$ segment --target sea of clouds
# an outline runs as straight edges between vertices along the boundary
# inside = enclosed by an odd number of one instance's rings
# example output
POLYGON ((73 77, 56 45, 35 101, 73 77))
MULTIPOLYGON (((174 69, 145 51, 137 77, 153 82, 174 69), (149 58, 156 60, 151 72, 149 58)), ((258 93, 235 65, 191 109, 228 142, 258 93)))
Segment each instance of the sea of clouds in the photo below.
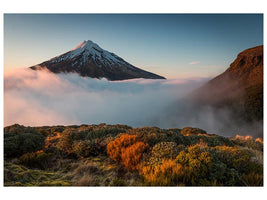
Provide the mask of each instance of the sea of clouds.
POLYGON ((62 125, 97 124, 103 123, 110 124, 125 124, 134 127, 154 126, 162 128, 182 128, 188 126, 202 128, 210 133, 214 133, 226 136, 232 136, 237 134, 244 135, 262 136, 262 130, 263 126, 262 121, 249 124, 236 124, 235 119, 231 118, 229 110, 216 110, 210 107, 206 107, 199 109, 183 98, 201 86, 209 80, 208 78, 175 79, 169 80, 136 79, 121 81, 109 81, 105 79, 95 79, 86 77, 82 77, 75 73, 61 74, 55 74, 45 70, 39 71, 35 71, 28 68, 21 68, 4 74, 4 126, 12 125, 16 123, 27 126, 62 125))
POLYGON ((101 123, 114 124, 126 124, 134 127, 147 126, 156 126, 163 125, 165 129, 165 124, 156 119, 165 112, 167 107, 199 86, 207 80, 202 78, 165 80, 136 79, 121 81, 109 81, 105 79, 94 79, 86 77, 81 77, 77 74, 73 73, 69 74, 55 74, 45 70, 41 71, 36 71, 26 68, 22 68, 4 74, 4 125, 7 126, 15 123, 32 126, 49 125, 54 125, 87 124, 97 124, 101 123))

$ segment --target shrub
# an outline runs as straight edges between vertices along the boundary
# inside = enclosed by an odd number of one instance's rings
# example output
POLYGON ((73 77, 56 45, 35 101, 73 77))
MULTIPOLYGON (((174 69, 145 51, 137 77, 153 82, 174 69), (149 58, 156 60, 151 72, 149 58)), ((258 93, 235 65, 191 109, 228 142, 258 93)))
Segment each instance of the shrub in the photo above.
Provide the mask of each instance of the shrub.
POLYGON ((161 162, 163 158, 167 159, 174 158, 178 155, 179 151, 179 148, 177 148, 177 144, 174 142, 162 142, 157 144, 152 148, 151 157, 149 159, 150 164, 157 164, 161 162))
POLYGON ((184 174, 183 171, 183 166, 171 159, 165 160, 167 159, 163 159, 161 164, 153 166, 149 165, 148 166, 144 166, 140 169, 140 173, 144 176, 146 182, 150 183, 152 185, 163 186, 182 185, 182 179, 184 174))
POLYGON ((91 155, 92 155, 92 151, 91 142, 89 141, 79 141, 75 143, 74 144, 72 149, 75 154, 79 157, 87 157, 91 155))
POLYGON ((256 138, 258 139, 253 140, 251 136, 243 136, 237 135, 233 138, 231 138, 231 141, 236 145, 242 146, 245 147, 252 148, 256 150, 263 151, 263 140, 260 138, 256 138))
POLYGON ((217 158, 221 160, 220 161, 226 164, 228 168, 233 168, 239 171, 240 172, 244 172, 249 162, 250 158, 250 156, 244 152, 240 150, 236 147, 218 146, 214 148, 217 154, 217 158))
POLYGON ((27 127, 17 124, 13 124, 15 125, 8 126, 4 128, 4 133, 7 134, 11 133, 15 134, 30 133, 38 133, 38 132, 35 128, 31 127, 27 127))
POLYGON ((101 154, 105 155, 106 153, 106 147, 109 142, 114 138, 111 137, 107 137, 109 138, 99 138, 92 140, 79 141, 75 141, 73 144, 72 151, 74 153, 79 157, 83 157, 96 156, 101 154))
POLYGON ((143 141, 136 136, 137 135, 132 135, 124 134, 112 141, 107 145, 107 152, 108 154, 112 159, 125 165, 125 167, 131 170, 135 169, 138 164, 141 160, 143 152, 147 149, 148 145, 143 141))
POLYGON ((68 153, 72 153, 73 152, 72 148, 75 140, 80 140, 85 138, 85 135, 81 134, 75 129, 71 128, 66 128, 62 133, 56 146, 61 150, 62 150, 68 153))
POLYGON ((209 147, 204 144, 205 143, 201 143, 193 146, 188 147, 188 151, 182 150, 176 158, 176 162, 181 164, 184 168, 185 172, 184 171, 183 183, 187 185, 197 185, 205 183, 205 185, 209 185, 211 180, 208 178, 213 178, 209 176, 213 166, 212 160, 212 156, 209 151, 209 147))
POLYGON ((121 153, 121 160, 125 167, 131 170, 134 170, 141 160, 142 157, 142 153, 147 149, 148 145, 143 142, 137 142, 127 148, 124 149, 121 153))
POLYGON ((39 133, 34 131, 33 133, 15 132, 17 133, 5 133, 4 138, 4 155, 8 157, 15 157, 25 154, 23 153, 34 152, 40 150, 44 147, 45 142, 45 138, 39 133))
MULTIPOLYGON (((19 163, 24 165, 30 168, 34 168, 45 169, 49 167, 49 165, 52 155, 51 153, 48 154, 42 151, 38 151, 38 152, 27 153, 22 155, 19 159, 19 163)), ((51 168, 51 165, 50 166, 51 168)))
POLYGON ((55 126, 51 128, 51 133, 57 132, 62 133, 65 129, 65 127, 63 126, 55 126))
POLYGON ((206 131, 202 130, 203 129, 189 127, 185 127, 181 130, 181 134, 185 136, 194 135, 203 134, 207 134, 206 131))
POLYGON ((127 130, 126 134, 133 135, 137 135, 138 137, 139 138, 145 141, 151 146, 153 146, 158 143, 163 141, 167 141, 168 139, 168 135, 166 130, 163 130, 156 127, 144 127, 142 128, 138 128, 127 130))

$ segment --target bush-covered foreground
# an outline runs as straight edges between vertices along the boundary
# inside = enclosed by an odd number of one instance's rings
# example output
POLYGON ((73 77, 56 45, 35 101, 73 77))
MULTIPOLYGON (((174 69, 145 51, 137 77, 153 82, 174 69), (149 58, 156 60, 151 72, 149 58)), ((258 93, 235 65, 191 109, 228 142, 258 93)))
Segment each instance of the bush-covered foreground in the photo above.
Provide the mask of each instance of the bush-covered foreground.
POLYGON ((4 128, 4 186, 11 186, 263 186, 263 142, 261 138, 254 139, 249 136, 237 136, 233 138, 227 138, 213 134, 208 134, 202 129, 186 127, 182 129, 160 129, 155 127, 132 128, 125 125, 110 125, 102 124, 98 125, 62 126, 26 127, 15 124, 4 128))

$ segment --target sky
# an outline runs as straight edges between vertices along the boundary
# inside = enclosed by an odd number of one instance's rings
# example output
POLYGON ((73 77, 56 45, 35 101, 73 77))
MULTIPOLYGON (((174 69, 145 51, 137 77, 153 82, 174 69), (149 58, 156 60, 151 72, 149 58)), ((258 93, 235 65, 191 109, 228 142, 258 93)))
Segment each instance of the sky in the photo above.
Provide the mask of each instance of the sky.
POLYGON ((263 14, 4 14, 4 70, 9 71, 16 68, 33 66, 47 60, 64 53, 72 49, 84 40, 91 40, 96 43, 102 48, 118 55, 128 62, 135 66, 143 69, 163 76, 169 79, 199 77, 213 77, 225 71, 234 60, 239 52, 249 48, 263 44, 263 14))

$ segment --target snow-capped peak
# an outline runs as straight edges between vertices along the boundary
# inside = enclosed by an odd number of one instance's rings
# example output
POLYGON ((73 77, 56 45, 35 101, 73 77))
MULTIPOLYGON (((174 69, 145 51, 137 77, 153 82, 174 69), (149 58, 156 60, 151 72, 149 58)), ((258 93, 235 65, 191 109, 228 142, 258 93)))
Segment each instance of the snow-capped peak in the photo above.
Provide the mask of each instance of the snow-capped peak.
POLYGON ((64 61, 73 59, 79 57, 80 60, 79 63, 93 62, 95 64, 99 67, 106 66, 115 66, 128 65, 131 69, 133 65, 131 65, 120 58, 114 54, 101 48, 95 43, 90 40, 84 40, 74 48, 66 53, 52 59, 50 61, 54 63, 58 63, 64 61))
POLYGON ((36 70, 40 69, 41 66, 55 73, 68 72, 76 72, 82 76, 86 76, 94 78, 98 78, 105 77, 111 80, 121 80, 135 78, 145 78, 160 79, 165 78, 155 74, 142 70, 132 65, 113 53, 103 49, 95 43, 90 40, 85 40, 71 50, 65 53, 53 58, 38 65, 31 67, 31 69, 36 70))
POLYGON ((70 51, 73 51, 77 49, 85 49, 89 50, 93 47, 99 49, 101 49, 98 45, 90 40, 85 40, 82 42, 70 51))

